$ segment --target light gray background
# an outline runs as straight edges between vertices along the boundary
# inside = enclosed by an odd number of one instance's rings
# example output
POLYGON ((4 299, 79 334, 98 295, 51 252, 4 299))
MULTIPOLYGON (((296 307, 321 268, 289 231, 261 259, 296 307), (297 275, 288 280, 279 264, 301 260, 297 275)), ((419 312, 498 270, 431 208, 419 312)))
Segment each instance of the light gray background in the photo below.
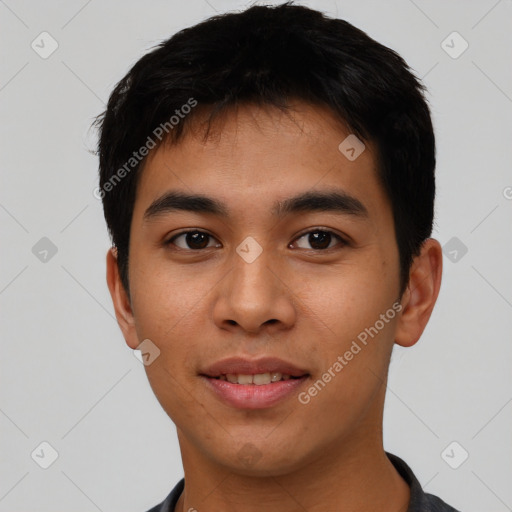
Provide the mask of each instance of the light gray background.
MULTIPOLYGON (((97 178, 97 158, 88 151, 95 148, 96 134, 88 129, 94 116, 102 111, 112 87, 149 48, 178 30, 219 12, 244 7, 246 2, 213 0, 134 2, 89 0, 45 1, 0 0, 2 67, 0 80, 1 160, 0 222, 2 231, 0 289, 1 332, 0 441, 0 511, 144 511, 164 498, 183 474, 174 426, 153 396, 142 365, 126 345, 115 320, 105 281, 105 254, 109 246, 100 203, 92 194, 97 178), (30 455, 45 440, 58 452, 58 459, 47 469, 40 468, 30 455), (48 59, 41 58, 30 46, 46 30, 60 45, 48 59), (48 237, 59 251, 44 263, 31 250, 42 237, 48 237)), ((436 237, 443 245, 456 236, 457 261, 447 249, 441 293, 429 325, 417 346, 394 352, 385 411, 385 448, 407 460, 425 489, 465 512, 494 512, 512 510, 512 373, 510 369, 512 350, 512 174, 510 169, 512 132, 512 2, 508 0, 324 1, 299 2, 346 19, 400 53, 429 87, 438 145, 436 237), (455 30, 470 44, 467 50, 454 60, 440 44, 455 30), (453 440, 462 447, 448 452, 453 465, 466 449, 470 458, 453 470, 440 455, 453 440), (469 250, 462 256, 461 243, 469 250)), ((446 44, 460 51, 462 40, 451 38, 446 44)), ((40 461, 50 452, 39 449, 40 461)))

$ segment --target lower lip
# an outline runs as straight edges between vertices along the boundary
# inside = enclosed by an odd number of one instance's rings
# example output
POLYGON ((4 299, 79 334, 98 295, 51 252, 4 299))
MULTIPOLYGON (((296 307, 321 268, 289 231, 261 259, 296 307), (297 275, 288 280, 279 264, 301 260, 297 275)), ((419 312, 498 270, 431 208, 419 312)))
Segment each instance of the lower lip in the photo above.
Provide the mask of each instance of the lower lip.
POLYGON ((298 388, 302 385, 308 377, 307 375, 297 379, 292 379, 261 385, 250 384, 246 385, 242 384, 235 384, 223 380, 202 376, 210 387, 220 398, 233 407, 244 409, 261 409, 270 407, 278 403, 288 397, 297 392, 298 388))

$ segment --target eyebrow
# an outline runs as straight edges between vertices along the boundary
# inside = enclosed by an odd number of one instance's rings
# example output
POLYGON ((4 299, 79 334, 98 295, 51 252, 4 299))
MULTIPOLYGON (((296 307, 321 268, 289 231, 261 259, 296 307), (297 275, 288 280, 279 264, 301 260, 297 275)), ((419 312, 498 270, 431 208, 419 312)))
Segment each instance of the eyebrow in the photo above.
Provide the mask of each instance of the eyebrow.
MULTIPOLYGON (((314 212, 331 212, 364 218, 368 218, 368 211, 361 201, 341 190, 331 190, 324 191, 308 191, 275 203, 271 213, 275 216, 280 218, 293 213, 314 212)), ((175 211, 184 211, 207 214, 212 214, 227 219, 229 215, 229 210, 225 204, 216 199, 200 194, 190 194, 178 191, 168 191, 154 201, 146 210, 144 214, 144 221, 148 221, 175 211)))

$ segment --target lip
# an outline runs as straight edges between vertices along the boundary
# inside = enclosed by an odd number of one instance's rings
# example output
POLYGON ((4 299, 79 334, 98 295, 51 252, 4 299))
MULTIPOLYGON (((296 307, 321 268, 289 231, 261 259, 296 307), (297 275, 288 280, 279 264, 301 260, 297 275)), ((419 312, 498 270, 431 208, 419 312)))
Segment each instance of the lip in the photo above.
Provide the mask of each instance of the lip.
POLYGON ((207 377, 218 377, 222 374, 241 374, 252 375, 264 373, 281 372, 279 373, 288 374, 294 377, 300 377, 309 374, 307 370, 302 369, 290 363, 278 358, 270 357, 266 357, 254 360, 250 360, 242 357, 231 357, 216 362, 204 370, 200 374, 207 377))
POLYGON ((261 409, 271 407, 295 394, 298 390, 310 376, 308 372, 290 363, 277 358, 266 357, 252 361, 238 357, 220 360, 199 374, 211 391, 225 403, 233 407, 241 409, 261 409), (278 372, 298 378, 261 385, 249 384, 236 384, 215 378, 223 374, 242 374, 251 375, 278 372))
POLYGON ((291 395, 295 395, 297 391, 310 376, 305 374, 303 377, 261 385, 250 384, 246 385, 242 384, 236 384, 203 375, 201 378, 205 380, 207 387, 224 402, 233 407, 241 409, 262 409, 272 407, 291 395))

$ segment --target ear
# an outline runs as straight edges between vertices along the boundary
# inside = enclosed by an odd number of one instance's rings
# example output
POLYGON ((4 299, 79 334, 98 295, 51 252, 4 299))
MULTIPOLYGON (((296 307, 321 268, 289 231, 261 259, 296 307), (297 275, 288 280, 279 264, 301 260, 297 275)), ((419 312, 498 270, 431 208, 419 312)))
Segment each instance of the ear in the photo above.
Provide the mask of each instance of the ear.
POLYGON ((136 349, 139 343, 135 327, 135 323, 129 297, 121 281, 117 260, 117 249, 113 247, 107 252, 106 259, 106 273, 107 283, 113 303, 117 320, 127 344, 132 349, 136 349))
POLYGON ((419 255, 414 258, 409 275, 409 283, 401 299, 402 311, 397 323, 395 341, 399 346, 408 347, 414 345, 419 339, 425 328, 430 317, 439 293, 442 273, 442 248, 437 240, 430 238, 424 241, 419 255))

